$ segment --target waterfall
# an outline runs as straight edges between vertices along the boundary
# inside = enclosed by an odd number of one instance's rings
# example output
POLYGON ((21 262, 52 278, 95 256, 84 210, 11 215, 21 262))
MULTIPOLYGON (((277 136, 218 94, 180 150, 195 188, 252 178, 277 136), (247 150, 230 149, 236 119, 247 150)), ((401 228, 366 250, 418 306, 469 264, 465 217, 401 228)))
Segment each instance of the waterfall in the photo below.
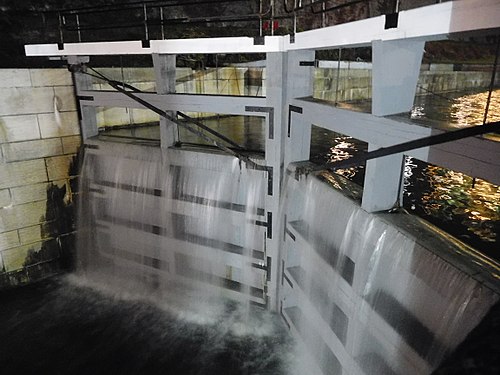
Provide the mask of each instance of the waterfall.
POLYGON ((282 270, 281 311, 292 332, 311 351, 310 362, 319 374, 428 374, 466 337, 498 299, 498 295, 456 267, 446 262, 425 245, 425 238, 418 239, 401 228, 405 222, 403 217, 390 221, 388 217, 401 214, 368 214, 354 202, 316 177, 309 176, 298 181, 289 176, 286 185, 283 213, 286 221, 284 225, 285 239, 282 254, 282 270))
POLYGON ((266 281, 264 247, 265 228, 258 224, 264 221, 265 178, 262 172, 248 169, 235 158, 216 154, 203 154, 187 151, 163 150, 153 147, 95 141, 87 148, 82 170, 78 227, 78 272, 105 285, 116 285, 123 289, 160 294, 162 299, 172 298, 180 305, 186 304, 195 309, 201 309, 200 305, 228 299, 265 306, 266 302, 265 289, 266 281))
POLYGON ((187 319, 224 326, 235 335, 259 335, 270 338, 278 332, 274 321, 252 312, 253 304, 268 309, 267 290, 277 290, 280 316, 296 339, 297 351, 287 350, 286 358, 294 357, 294 374, 340 375, 345 374, 429 374, 465 338, 498 299, 498 294, 472 277, 463 262, 450 262, 441 253, 450 243, 419 228, 420 232, 411 231, 411 221, 403 214, 370 214, 362 210, 357 202, 315 176, 295 178, 288 176, 283 183, 281 213, 281 230, 279 259, 271 261, 279 266, 278 285, 269 285, 266 222, 267 173, 247 168, 234 158, 214 153, 159 148, 134 144, 94 141, 87 143, 80 184, 77 261, 79 275, 101 286, 137 295, 147 295, 187 319))

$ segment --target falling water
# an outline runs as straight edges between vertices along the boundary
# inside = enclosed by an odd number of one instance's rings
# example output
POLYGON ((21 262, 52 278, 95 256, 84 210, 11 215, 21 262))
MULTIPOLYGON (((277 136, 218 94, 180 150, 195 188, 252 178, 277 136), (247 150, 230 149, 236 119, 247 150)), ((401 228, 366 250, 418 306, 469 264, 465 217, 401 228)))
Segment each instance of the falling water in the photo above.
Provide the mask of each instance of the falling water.
MULTIPOLYGON (((470 277, 466 267, 453 265, 438 256, 442 243, 421 241, 401 226, 406 222, 403 216, 368 214, 358 204, 313 176, 296 179, 289 177, 284 183, 282 209, 284 241, 281 248, 278 296, 282 318, 297 341, 298 353, 292 350, 272 316, 256 312, 253 305, 266 306, 267 274, 265 199, 267 182, 265 172, 247 169, 233 158, 216 154, 161 149, 142 145, 94 142, 89 145, 83 165, 79 221, 78 273, 84 282, 128 298, 139 295, 168 310, 181 322, 216 327, 209 335, 215 341, 203 339, 207 346, 217 348, 216 342, 229 331, 231 337, 280 338, 265 353, 259 352, 263 363, 238 373, 285 373, 294 369, 294 374, 429 374, 465 337, 478 323, 499 297, 492 290, 470 277)), ((264 345, 259 338, 254 345, 264 345)))
POLYGON ((387 216, 368 214, 355 203, 317 178, 309 176, 298 181, 290 177, 287 184, 284 212, 286 219, 283 267, 282 313, 292 330, 311 350, 313 360, 323 374, 429 374, 465 337, 478 323, 497 299, 497 295, 462 271, 446 262, 410 235, 387 220, 387 216))
POLYGON ((81 272, 137 285, 150 289, 168 293, 173 290, 180 290, 182 294, 201 292, 200 296, 219 297, 228 296, 233 299, 265 304, 264 285, 264 230, 256 224, 263 217, 264 180, 262 172, 245 169, 236 159, 215 155, 190 153, 194 164, 186 165, 179 153, 165 151, 155 148, 105 143, 106 152, 92 150, 88 152, 83 166, 82 201, 80 213, 79 264, 81 272))
MULTIPOLYGON (((186 348, 182 348, 182 340, 172 348, 177 354, 171 353, 169 347, 163 347, 166 356, 179 356, 178 360, 191 362, 191 373, 210 373, 209 361, 220 361, 227 355, 229 374, 283 374, 290 344, 276 315, 266 312, 266 286, 265 227, 258 223, 264 222, 265 173, 247 169, 237 159, 222 155, 189 151, 164 150, 154 147, 93 141, 87 148, 83 165, 78 229, 77 272, 83 283, 113 296, 128 299, 140 297, 165 309, 178 320, 179 329, 170 327, 164 334, 174 341, 184 334, 195 334, 186 348), (200 357, 189 352, 192 345, 205 354, 200 357), (230 358, 239 346, 238 359, 230 358), (200 325, 205 327, 202 334, 198 333, 200 325), (230 340, 232 348, 224 347, 230 340)), ((168 325, 176 325, 170 319, 168 325)))

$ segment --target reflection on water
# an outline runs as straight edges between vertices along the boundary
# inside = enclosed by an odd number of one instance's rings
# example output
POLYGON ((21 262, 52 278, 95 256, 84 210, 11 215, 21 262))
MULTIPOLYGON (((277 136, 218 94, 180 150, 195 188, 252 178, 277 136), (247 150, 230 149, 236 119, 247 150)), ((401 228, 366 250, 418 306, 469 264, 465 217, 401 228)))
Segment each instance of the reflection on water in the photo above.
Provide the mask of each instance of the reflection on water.
POLYGON ((462 173, 428 164, 408 156, 405 163, 404 178, 404 206, 410 210, 430 221, 494 258, 500 260, 500 255, 496 249, 500 230, 500 187, 477 178, 473 178, 462 173))
MULTIPOLYGON (((405 162, 403 203, 405 208, 429 221, 493 258, 500 260, 500 253, 497 249, 500 230, 500 187, 479 179, 475 179, 464 174, 436 166, 408 157, 405 162)), ((461 127, 482 124, 488 92, 460 94, 455 93, 444 96, 429 95, 424 97, 418 97, 410 117, 415 120, 423 119, 456 128, 461 127)), ((366 150, 366 143, 313 126, 311 146, 311 161, 321 164, 331 161, 344 160, 366 150)), ((495 90, 492 95, 489 110, 488 121, 500 121, 500 90, 495 90)), ((340 171, 337 172, 357 184, 362 184, 364 176, 364 166, 340 171)))
MULTIPOLYGON (((311 142, 310 159, 313 163, 322 164, 349 159, 351 157, 367 151, 367 143, 354 138, 313 125, 311 131, 311 142)), ((340 175, 363 187, 365 168, 365 163, 362 164, 358 166, 349 168, 336 170, 336 174, 340 175)))
MULTIPOLYGON (((217 116, 197 120, 221 134, 227 137, 241 146, 245 149, 251 151, 263 152, 265 148, 265 118, 254 116, 217 116)), ((190 143, 200 145, 210 145, 205 140, 183 128, 179 127, 179 141, 182 143, 190 143)))
MULTIPOLYGON (((453 128, 461 128, 473 125, 482 125, 488 94, 487 90, 482 92, 468 93, 456 93, 434 94, 416 97, 414 106, 411 112, 410 117, 415 120, 424 119, 442 122, 453 128)), ((492 92, 488 114, 487 122, 500 121, 500 89, 497 89, 492 92)))

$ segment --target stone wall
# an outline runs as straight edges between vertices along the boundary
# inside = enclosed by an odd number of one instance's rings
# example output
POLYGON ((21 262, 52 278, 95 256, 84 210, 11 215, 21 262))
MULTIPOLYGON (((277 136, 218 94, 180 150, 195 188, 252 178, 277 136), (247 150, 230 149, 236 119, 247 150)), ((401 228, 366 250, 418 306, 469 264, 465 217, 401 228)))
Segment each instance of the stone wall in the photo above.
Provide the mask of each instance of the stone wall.
MULTIPOLYGON (((329 61, 320 63, 320 67, 315 69, 314 84, 314 98, 342 102, 365 100, 370 99, 372 94, 371 85, 371 63, 341 62, 340 73, 335 66, 336 62, 329 61)), ((432 93, 443 93, 464 91, 489 87, 491 79, 491 67, 486 65, 462 66, 451 64, 422 64, 416 95, 426 95, 432 93)), ((500 74, 496 74, 496 85, 500 85, 500 74)))
POLYGON ((33 281, 58 272, 67 258, 74 228, 72 211, 73 193, 76 188, 76 155, 80 146, 79 125, 70 73, 64 69, 5 69, 0 71, 0 288, 33 281))

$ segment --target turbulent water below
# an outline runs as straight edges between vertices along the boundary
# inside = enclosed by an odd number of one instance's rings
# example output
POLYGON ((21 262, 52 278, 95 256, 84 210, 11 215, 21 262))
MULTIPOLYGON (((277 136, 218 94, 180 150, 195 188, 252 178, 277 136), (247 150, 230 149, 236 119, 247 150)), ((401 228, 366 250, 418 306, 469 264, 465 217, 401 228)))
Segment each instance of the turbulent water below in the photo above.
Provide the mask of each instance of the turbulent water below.
POLYGON ((0 322, 1 335, 0 354, 0 370, 2 374, 167 374, 183 375, 196 374, 263 374, 276 375, 288 373, 285 357, 291 352, 291 342, 278 321, 268 313, 261 311, 253 312, 253 319, 261 320, 269 331, 263 332, 241 324, 241 312, 236 305, 228 304, 225 313, 215 321, 199 320, 181 317, 167 307, 129 296, 97 291, 85 284, 76 276, 43 282, 32 286, 1 293, 0 322))

